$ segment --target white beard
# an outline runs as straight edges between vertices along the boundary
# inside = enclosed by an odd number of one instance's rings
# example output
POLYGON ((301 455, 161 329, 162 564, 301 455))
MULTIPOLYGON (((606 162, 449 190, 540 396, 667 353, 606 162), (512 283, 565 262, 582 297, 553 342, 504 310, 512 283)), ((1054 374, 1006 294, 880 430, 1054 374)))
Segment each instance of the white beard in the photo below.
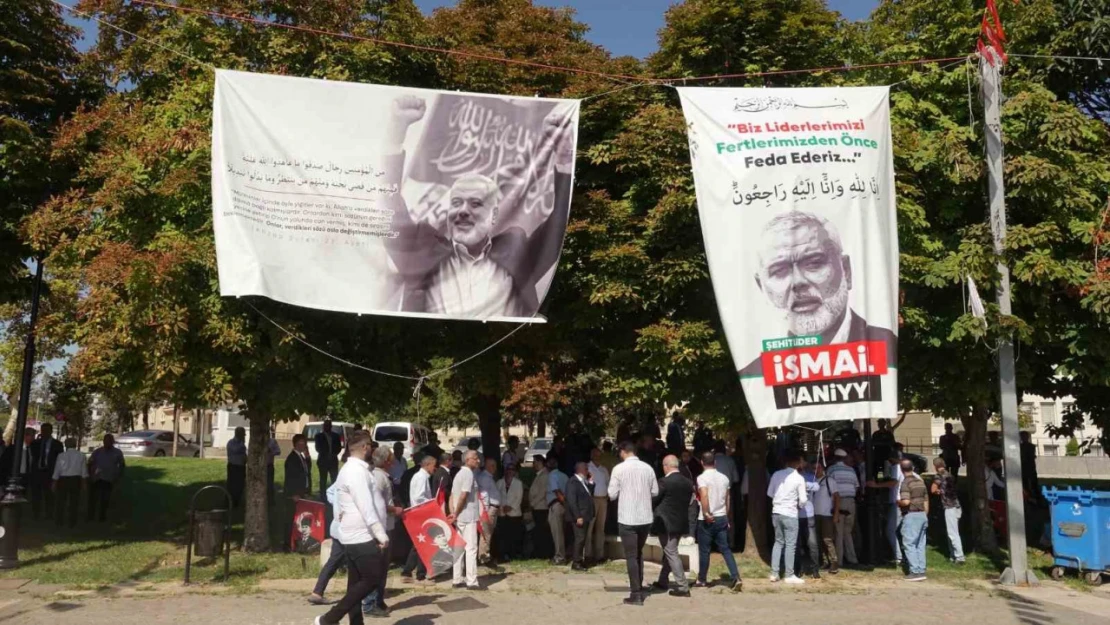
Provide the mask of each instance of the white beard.
POLYGON ((787 313, 787 319, 791 332, 796 335, 803 336, 818 335, 827 331, 846 313, 849 296, 847 280, 842 279, 839 289, 829 298, 823 301, 821 306, 817 310, 806 313, 787 313))

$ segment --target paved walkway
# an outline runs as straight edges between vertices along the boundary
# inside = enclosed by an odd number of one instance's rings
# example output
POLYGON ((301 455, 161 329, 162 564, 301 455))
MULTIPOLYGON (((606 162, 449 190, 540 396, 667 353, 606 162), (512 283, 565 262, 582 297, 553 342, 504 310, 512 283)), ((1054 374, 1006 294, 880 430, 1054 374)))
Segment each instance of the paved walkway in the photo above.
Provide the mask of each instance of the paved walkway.
MULTIPOLYGON (((619 575, 610 572, 582 575, 525 572, 501 577, 487 577, 487 592, 454 591, 448 585, 392 591, 389 601, 394 609, 392 618, 367 621, 407 625, 515 624, 558 620, 625 625, 683 624, 697 619, 717 623, 809 623, 858 625, 864 612, 868 621, 1008 625, 1110 625, 1110 593, 1078 592, 1058 584, 1011 592, 982 583, 958 589, 930 582, 911 584, 899 581, 868 583, 819 582, 796 588, 770 584, 765 580, 750 580, 739 596, 718 587, 695 592, 693 600, 653 594, 642 608, 621 605, 628 588, 619 575)), ((310 580, 275 580, 266 583, 263 591, 245 597, 201 587, 184 588, 177 584, 133 585, 107 592, 67 591, 29 584, 16 588, 0 588, 0 625, 79 623, 122 625, 210 625, 215 622, 242 625, 309 625, 322 610, 303 601, 310 580)))

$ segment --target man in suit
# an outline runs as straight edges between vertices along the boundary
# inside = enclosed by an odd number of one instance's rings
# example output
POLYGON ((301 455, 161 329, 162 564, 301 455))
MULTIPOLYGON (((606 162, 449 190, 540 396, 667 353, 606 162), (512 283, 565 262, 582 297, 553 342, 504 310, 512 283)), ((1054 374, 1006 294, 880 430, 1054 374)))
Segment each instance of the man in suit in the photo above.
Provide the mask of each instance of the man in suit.
POLYGON ((293 517, 296 507, 296 500, 310 496, 311 492, 312 475, 311 464, 308 454, 306 438, 303 434, 295 434, 292 440, 293 448, 286 458, 284 464, 284 477, 283 494, 285 501, 284 517, 286 530, 283 536, 283 541, 287 540, 292 532, 293 517))
MULTIPOLYGON (((30 451, 36 433, 33 428, 27 427, 24 431, 24 437, 20 459, 20 465, 16 474, 21 485, 26 488, 32 462, 30 451)), ((16 440, 13 443, 4 447, 3 451, 0 455, 0 488, 6 488, 12 475, 15 452, 17 447, 16 440)))
POLYGON ((325 493, 329 485, 337 479, 339 468, 339 455, 342 451, 342 440, 338 433, 332 431, 332 420, 328 419, 323 422, 322 431, 315 436, 315 447, 320 483, 320 492, 325 493))
POLYGON ((676 588, 669 590, 670 595, 680 597, 690 597, 689 586, 678 551, 679 540, 690 532, 689 513, 690 504, 694 499, 694 483, 681 473, 679 459, 673 455, 668 455, 663 460, 664 475, 659 484, 659 493, 653 500, 655 515, 661 527, 659 538, 664 554, 662 569, 658 580, 652 584, 652 588, 662 591, 668 591, 668 575, 674 574, 676 588))
MULTIPOLYGON (((478 172, 460 172, 449 191, 445 235, 425 220, 415 221, 400 192, 386 196, 382 201, 393 211, 392 230, 399 235, 386 240, 386 247, 404 285, 400 308, 405 311, 433 313, 457 317, 532 316, 540 306, 536 287, 558 259, 569 214, 569 199, 574 159, 574 135, 570 118, 553 114, 544 121, 544 133, 534 167, 536 172, 545 172, 551 157, 555 156, 554 211, 530 236, 519 226, 496 232, 497 218, 511 213, 528 189, 524 184, 503 195, 500 182, 478 172)), ((384 184, 402 187, 405 156, 403 146, 409 126, 424 118, 426 102, 418 96, 403 96, 394 101, 387 140, 384 184)))
POLYGON ((589 527, 595 516, 593 496, 594 488, 588 477, 588 465, 584 462, 578 462, 575 466, 574 477, 568 481, 565 494, 565 510, 566 520, 572 525, 574 536, 572 559, 572 570, 579 571, 585 570, 584 560, 585 548, 589 533, 589 527))
POLYGON ((52 424, 46 423, 41 426, 41 433, 38 439, 33 441, 30 448, 30 460, 29 482, 33 519, 39 519, 44 502, 48 517, 54 514, 53 476, 56 460, 63 450, 63 445, 52 437, 53 429, 52 424))
MULTIPOLYGON (((853 276, 850 256, 844 253, 840 237, 834 225, 820 216, 800 211, 791 211, 775 217, 764 228, 759 256, 759 270, 754 277, 757 285, 775 307, 785 312, 790 336, 820 336, 820 345, 866 341, 885 342, 888 364, 896 363, 897 337, 891 330, 871 325, 849 307, 849 298, 853 276)), ((762 359, 758 357, 739 372, 741 377, 763 377, 762 359)))

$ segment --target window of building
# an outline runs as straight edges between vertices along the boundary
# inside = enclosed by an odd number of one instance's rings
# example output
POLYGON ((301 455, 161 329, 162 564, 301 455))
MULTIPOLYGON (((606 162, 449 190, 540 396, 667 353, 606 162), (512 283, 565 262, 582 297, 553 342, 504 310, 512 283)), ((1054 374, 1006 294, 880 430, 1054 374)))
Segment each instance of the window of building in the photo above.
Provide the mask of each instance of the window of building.
POLYGON ((1044 445, 1044 455, 1048 457, 1053 457, 1058 456, 1058 445, 1044 445))
POLYGON ((1042 423, 1046 425, 1059 425, 1058 417, 1056 409, 1056 404, 1053 402, 1044 402, 1040 404, 1041 418, 1042 423))

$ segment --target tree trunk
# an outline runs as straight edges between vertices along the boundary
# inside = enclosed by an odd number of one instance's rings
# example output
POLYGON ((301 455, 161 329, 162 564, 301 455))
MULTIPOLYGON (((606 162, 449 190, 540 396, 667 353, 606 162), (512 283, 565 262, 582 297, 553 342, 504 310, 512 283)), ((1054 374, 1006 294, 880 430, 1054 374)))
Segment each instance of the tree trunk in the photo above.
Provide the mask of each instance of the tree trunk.
POLYGON ((476 398, 478 419, 484 457, 490 457, 500 460, 500 436, 501 426, 500 399, 494 396, 484 395, 476 398))
POLYGON ((143 404, 142 414, 143 430, 149 430, 149 412, 150 404, 143 404))
POLYGON ((173 432, 172 453, 172 457, 177 458, 178 454, 179 420, 179 404, 174 402, 173 409, 173 432))
POLYGON ((536 438, 542 438, 546 437, 546 422, 541 419, 536 425, 536 438))
POLYGON ((767 491, 766 459, 768 448, 767 434, 750 422, 743 438, 745 466, 749 482, 749 492, 747 500, 747 524, 744 554, 751 556, 758 556, 765 562, 770 562, 769 519, 768 498, 764 495, 767 491))
POLYGON ((198 408, 195 413, 195 418, 197 430, 197 440, 199 455, 200 459, 205 457, 205 425, 204 412, 202 409, 198 408))
POLYGON ((970 531, 970 543, 969 548, 983 552, 995 552, 998 547, 988 503, 985 479, 985 446, 988 420, 991 412, 984 408, 972 408, 970 413, 961 419, 965 431, 964 452, 965 473, 963 477, 967 481, 970 516, 968 527, 970 531))
POLYGON ((270 550, 267 497, 267 489, 266 450, 270 423, 269 412, 249 407, 247 414, 250 430, 246 476, 245 495, 244 536, 243 545, 246 552, 264 552, 270 550))

